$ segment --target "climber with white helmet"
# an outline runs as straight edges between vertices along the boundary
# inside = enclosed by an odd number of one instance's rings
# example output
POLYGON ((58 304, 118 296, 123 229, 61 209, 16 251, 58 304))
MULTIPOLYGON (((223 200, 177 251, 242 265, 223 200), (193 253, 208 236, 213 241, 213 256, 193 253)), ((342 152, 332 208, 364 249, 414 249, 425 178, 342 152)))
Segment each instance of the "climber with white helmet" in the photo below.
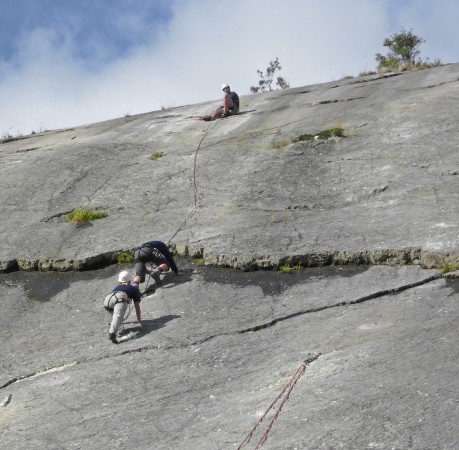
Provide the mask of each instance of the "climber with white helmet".
POLYGON ((133 300, 138 323, 141 327, 141 312, 140 308, 141 294, 138 286, 131 285, 131 279, 128 271, 121 271, 118 276, 118 285, 113 289, 111 293, 106 296, 104 300, 104 306, 106 310, 113 314, 111 325, 109 331, 109 338, 114 344, 118 344, 116 336, 117 332, 123 323, 128 304, 133 300))
POLYGON ((204 116, 200 117, 201 120, 210 121, 229 116, 234 115, 239 113, 239 97, 236 92, 232 92, 230 86, 225 83, 221 85, 221 89, 224 93, 223 104, 209 115, 204 116))

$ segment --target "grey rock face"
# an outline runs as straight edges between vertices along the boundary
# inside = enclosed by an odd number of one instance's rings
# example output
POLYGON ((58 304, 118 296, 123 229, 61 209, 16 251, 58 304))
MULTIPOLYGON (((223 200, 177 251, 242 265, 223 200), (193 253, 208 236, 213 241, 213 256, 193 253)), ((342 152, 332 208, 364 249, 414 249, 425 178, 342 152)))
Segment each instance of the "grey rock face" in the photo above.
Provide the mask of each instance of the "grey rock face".
POLYGON ((109 314, 102 308, 103 296, 112 288, 118 268, 112 267, 96 272, 49 274, 20 272, 0 276, 2 292, 0 398, 0 421, 2 428, 1 449, 52 448, 226 449, 237 448, 266 411, 267 415, 245 448, 253 448, 274 421, 262 448, 457 448, 457 330, 459 290, 457 279, 440 278, 437 271, 412 266, 334 267, 305 269, 288 274, 270 271, 245 272, 188 266, 184 260, 179 263, 184 270, 179 277, 169 273, 155 294, 142 300, 143 326, 141 330, 130 315, 118 346, 108 340, 109 314), (311 360, 278 413, 285 395, 269 410, 305 360, 311 360))
POLYGON ((458 272, 442 274, 441 267, 458 265, 458 64, 387 77, 375 76, 241 97, 241 115, 209 123, 194 120, 218 104, 210 102, 31 136, 0 144, 1 215, 0 220, 0 449, 90 449, 111 448, 207 450, 237 449, 262 419, 245 448, 253 448, 266 437, 262 449, 374 448, 458 449, 458 272), (116 346, 107 338, 111 316, 103 309, 103 298, 116 285, 116 273, 133 266, 116 264, 118 254, 150 239, 160 239, 172 245, 181 274, 166 273, 161 286, 141 301, 143 327, 135 323, 132 309, 116 346), (65 223, 64 216, 77 207, 102 208, 109 216, 85 225, 65 223), (344 127, 345 137, 293 141, 301 135, 319 136, 320 131, 344 127), (283 265, 296 266, 289 274, 274 269, 283 265))
POLYGON ((177 254, 203 257, 208 264, 245 268, 277 266, 280 262, 299 262, 306 266, 335 263, 418 264, 437 268, 446 260, 458 261, 458 114, 457 110, 458 64, 394 76, 374 76, 242 97, 241 115, 208 123, 192 118, 214 108, 213 101, 70 129, 41 134, 0 144, 0 194, 3 207, 0 224, 0 269, 7 270, 16 267, 22 270, 78 270, 112 262, 120 251, 129 250, 153 236, 175 246, 177 254), (103 208, 109 215, 84 227, 64 222, 65 214, 78 207, 103 208), (334 127, 343 127, 346 137, 291 142, 300 135, 319 133, 334 127), (149 157, 155 153, 163 156, 153 160, 149 157))

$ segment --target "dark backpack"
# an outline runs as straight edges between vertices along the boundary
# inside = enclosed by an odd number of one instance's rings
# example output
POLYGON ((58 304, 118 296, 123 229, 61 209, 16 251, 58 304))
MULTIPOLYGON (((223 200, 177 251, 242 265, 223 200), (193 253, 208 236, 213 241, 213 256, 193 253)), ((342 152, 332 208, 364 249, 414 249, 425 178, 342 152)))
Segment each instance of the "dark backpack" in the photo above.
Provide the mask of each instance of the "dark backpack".
POLYGON ((239 97, 237 93, 235 92, 231 92, 230 95, 232 100, 234 104, 237 108, 238 111, 239 109, 239 105, 240 105, 239 101, 239 97))

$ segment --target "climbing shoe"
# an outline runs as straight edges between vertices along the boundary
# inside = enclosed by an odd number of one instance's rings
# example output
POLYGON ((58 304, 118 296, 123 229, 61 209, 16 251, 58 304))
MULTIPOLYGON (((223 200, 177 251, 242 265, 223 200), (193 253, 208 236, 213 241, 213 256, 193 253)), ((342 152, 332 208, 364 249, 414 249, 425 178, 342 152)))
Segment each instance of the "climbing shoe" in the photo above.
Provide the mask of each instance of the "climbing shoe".
POLYGON ((109 335, 109 339, 113 342, 111 343, 118 344, 118 342, 116 338, 116 333, 110 333, 109 335))
POLYGON ((158 272, 157 271, 153 271, 151 275, 155 281, 156 286, 159 287, 162 285, 162 282, 158 272))
POLYGON ((144 296, 148 296, 155 293, 156 287, 156 285, 154 284, 150 284, 152 285, 148 286, 142 294, 142 298, 144 296))

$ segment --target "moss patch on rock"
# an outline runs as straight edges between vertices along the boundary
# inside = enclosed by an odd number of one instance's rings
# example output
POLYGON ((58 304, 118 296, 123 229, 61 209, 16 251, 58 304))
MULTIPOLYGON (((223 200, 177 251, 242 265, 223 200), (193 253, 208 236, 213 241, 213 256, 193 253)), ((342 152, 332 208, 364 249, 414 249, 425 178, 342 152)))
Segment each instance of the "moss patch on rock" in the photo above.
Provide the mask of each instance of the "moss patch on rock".
POLYGON ((96 210, 98 209, 93 210, 85 208, 80 208, 82 209, 77 209, 73 211, 66 215, 65 220, 67 222, 88 223, 88 222, 104 218, 108 216, 106 212, 102 210, 96 210))

